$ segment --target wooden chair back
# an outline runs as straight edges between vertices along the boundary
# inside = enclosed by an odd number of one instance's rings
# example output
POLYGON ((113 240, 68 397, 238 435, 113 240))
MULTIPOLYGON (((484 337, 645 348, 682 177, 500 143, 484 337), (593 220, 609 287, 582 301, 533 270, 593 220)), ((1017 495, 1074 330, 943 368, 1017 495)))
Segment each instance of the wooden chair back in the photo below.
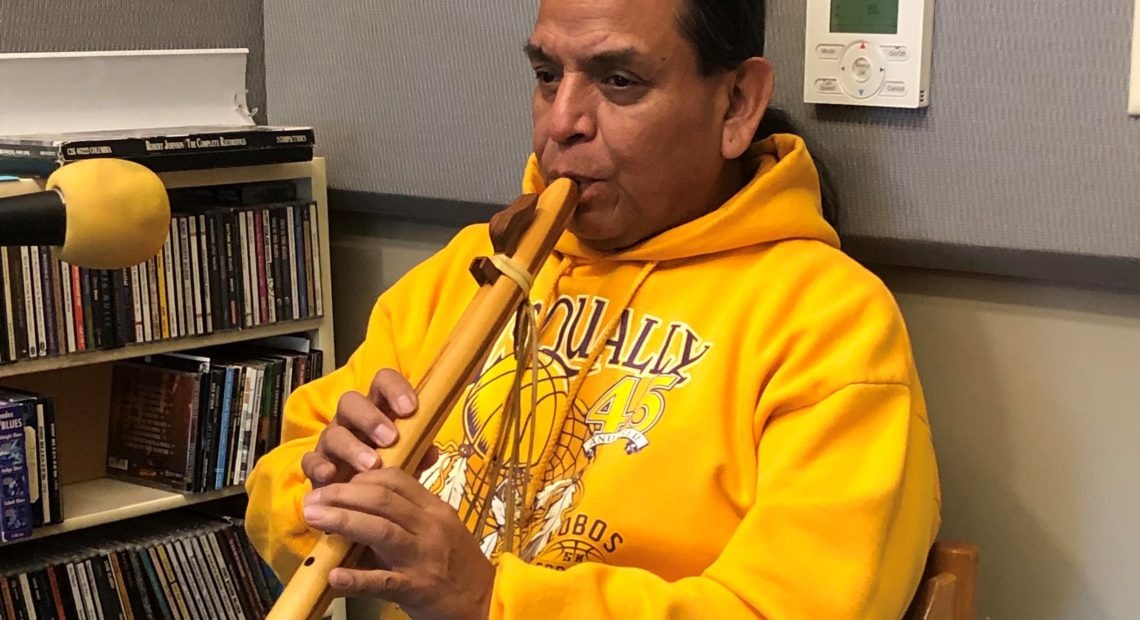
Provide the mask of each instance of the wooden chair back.
POLYGON ((904 620, 976 620, 976 592, 979 564, 979 548, 974 544, 963 542, 949 542, 939 541, 933 546, 928 556, 927 566, 922 581, 904 620))

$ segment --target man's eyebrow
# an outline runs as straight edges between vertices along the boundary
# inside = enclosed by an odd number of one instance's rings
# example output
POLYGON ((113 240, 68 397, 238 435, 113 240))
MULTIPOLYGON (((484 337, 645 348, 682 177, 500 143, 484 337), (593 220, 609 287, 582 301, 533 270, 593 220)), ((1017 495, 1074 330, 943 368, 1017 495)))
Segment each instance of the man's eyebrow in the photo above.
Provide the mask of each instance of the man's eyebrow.
MULTIPOLYGON (((616 68, 629 66, 644 55, 634 47, 628 47, 619 49, 600 52, 588 58, 584 63, 585 68, 591 72, 602 72, 616 68)), ((524 51, 532 63, 554 63, 552 57, 540 46, 529 42, 524 45, 524 51)))
POLYGON ((628 67, 643 55, 633 47, 619 49, 602 52, 592 56, 585 61, 584 65, 587 70, 591 72, 603 72, 617 68, 628 67))
POLYGON ((541 47, 530 42, 527 42, 524 46, 524 52, 533 63, 551 62, 551 57, 541 47))

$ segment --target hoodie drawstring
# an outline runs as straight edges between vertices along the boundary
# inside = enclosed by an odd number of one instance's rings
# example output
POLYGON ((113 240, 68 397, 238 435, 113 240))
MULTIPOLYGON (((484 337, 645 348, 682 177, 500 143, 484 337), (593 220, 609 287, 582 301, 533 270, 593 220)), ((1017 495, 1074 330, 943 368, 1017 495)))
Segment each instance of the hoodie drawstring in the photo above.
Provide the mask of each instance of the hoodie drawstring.
POLYGON ((531 472, 521 498, 515 492, 515 478, 524 439, 521 427, 523 416, 522 402, 525 396, 522 378, 529 366, 531 372, 529 407, 530 416, 537 416, 538 394, 538 342, 559 292, 559 283, 573 268, 574 260, 566 256, 561 262, 541 307, 541 314, 535 318, 533 302, 522 306, 516 315, 514 333, 516 368, 514 382, 500 416, 496 416, 488 433, 492 439, 488 491, 476 523, 476 537, 481 540, 492 506, 498 498, 500 470, 505 471, 503 495, 499 509, 503 512, 502 534, 499 538, 504 552, 515 552, 516 537, 529 529, 535 503, 545 478, 553 464, 553 453, 561 442, 563 429, 587 377, 597 363, 635 295, 658 264, 654 261, 646 262, 629 286, 623 287, 625 295, 610 306, 611 315, 588 348, 587 357, 568 387, 567 396, 555 412, 551 427, 554 431, 537 460, 533 458, 534 435, 537 424, 532 420, 528 425, 529 442, 526 461, 538 469, 531 472), (522 511, 521 519, 516 520, 514 512, 517 505, 522 511))
MULTIPOLYGON (((552 466, 553 452, 560 442, 562 430, 587 377, 605 349, 606 344, 621 321, 625 311, 650 274, 659 265, 654 260, 645 264, 630 286, 625 288, 626 293, 619 303, 612 304, 610 310, 614 313, 590 346, 588 356, 569 386, 567 397, 557 411, 551 428, 555 430, 552 438, 547 443, 537 463, 539 470, 532 475, 525 493, 523 505, 529 513, 538 494, 544 478, 552 466)), ((563 268, 551 288, 551 292, 543 307, 543 317, 539 325, 544 327, 545 320, 557 291, 557 283, 569 271, 568 264, 570 259, 563 259, 563 268)))

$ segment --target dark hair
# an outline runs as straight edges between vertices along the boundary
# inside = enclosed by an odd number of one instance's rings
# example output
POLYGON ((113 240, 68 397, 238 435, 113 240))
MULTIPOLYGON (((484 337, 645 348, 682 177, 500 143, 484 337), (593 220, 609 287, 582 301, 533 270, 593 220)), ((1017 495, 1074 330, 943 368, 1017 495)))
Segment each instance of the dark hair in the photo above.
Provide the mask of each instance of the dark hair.
MULTIPOLYGON (((737 69, 746 59, 764 55, 766 17, 764 0, 679 0, 682 8, 677 18, 680 31, 693 45, 697 54, 698 68, 702 75, 710 75, 718 71, 737 69)), ((765 112, 753 140, 758 142, 776 133, 792 133, 804 137, 783 110, 770 106, 765 112)), ((826 220, 834 226, 838 224, 838 208, 829 173, 812 148, 808 148, 819 172, 823 213, 826 220)))

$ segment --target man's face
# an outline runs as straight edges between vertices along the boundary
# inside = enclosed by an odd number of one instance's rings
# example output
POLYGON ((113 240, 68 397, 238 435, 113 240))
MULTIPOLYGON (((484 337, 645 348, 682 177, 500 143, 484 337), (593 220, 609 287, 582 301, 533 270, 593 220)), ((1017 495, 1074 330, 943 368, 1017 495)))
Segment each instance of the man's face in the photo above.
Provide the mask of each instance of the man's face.
POLYGON ((722 77, 700 76, 695 50, 678 29, 676 19, 682 0, 542 0, 536 25, 526 48, 538 82, 533 97, 534 150, 547 183, 563 175, 579 181, 583 196, 570 228, 585 243, 601 251, 623 249, 704 213, 717 205, 725 162, 721 152, 725 117, 732 85, 722 77))

